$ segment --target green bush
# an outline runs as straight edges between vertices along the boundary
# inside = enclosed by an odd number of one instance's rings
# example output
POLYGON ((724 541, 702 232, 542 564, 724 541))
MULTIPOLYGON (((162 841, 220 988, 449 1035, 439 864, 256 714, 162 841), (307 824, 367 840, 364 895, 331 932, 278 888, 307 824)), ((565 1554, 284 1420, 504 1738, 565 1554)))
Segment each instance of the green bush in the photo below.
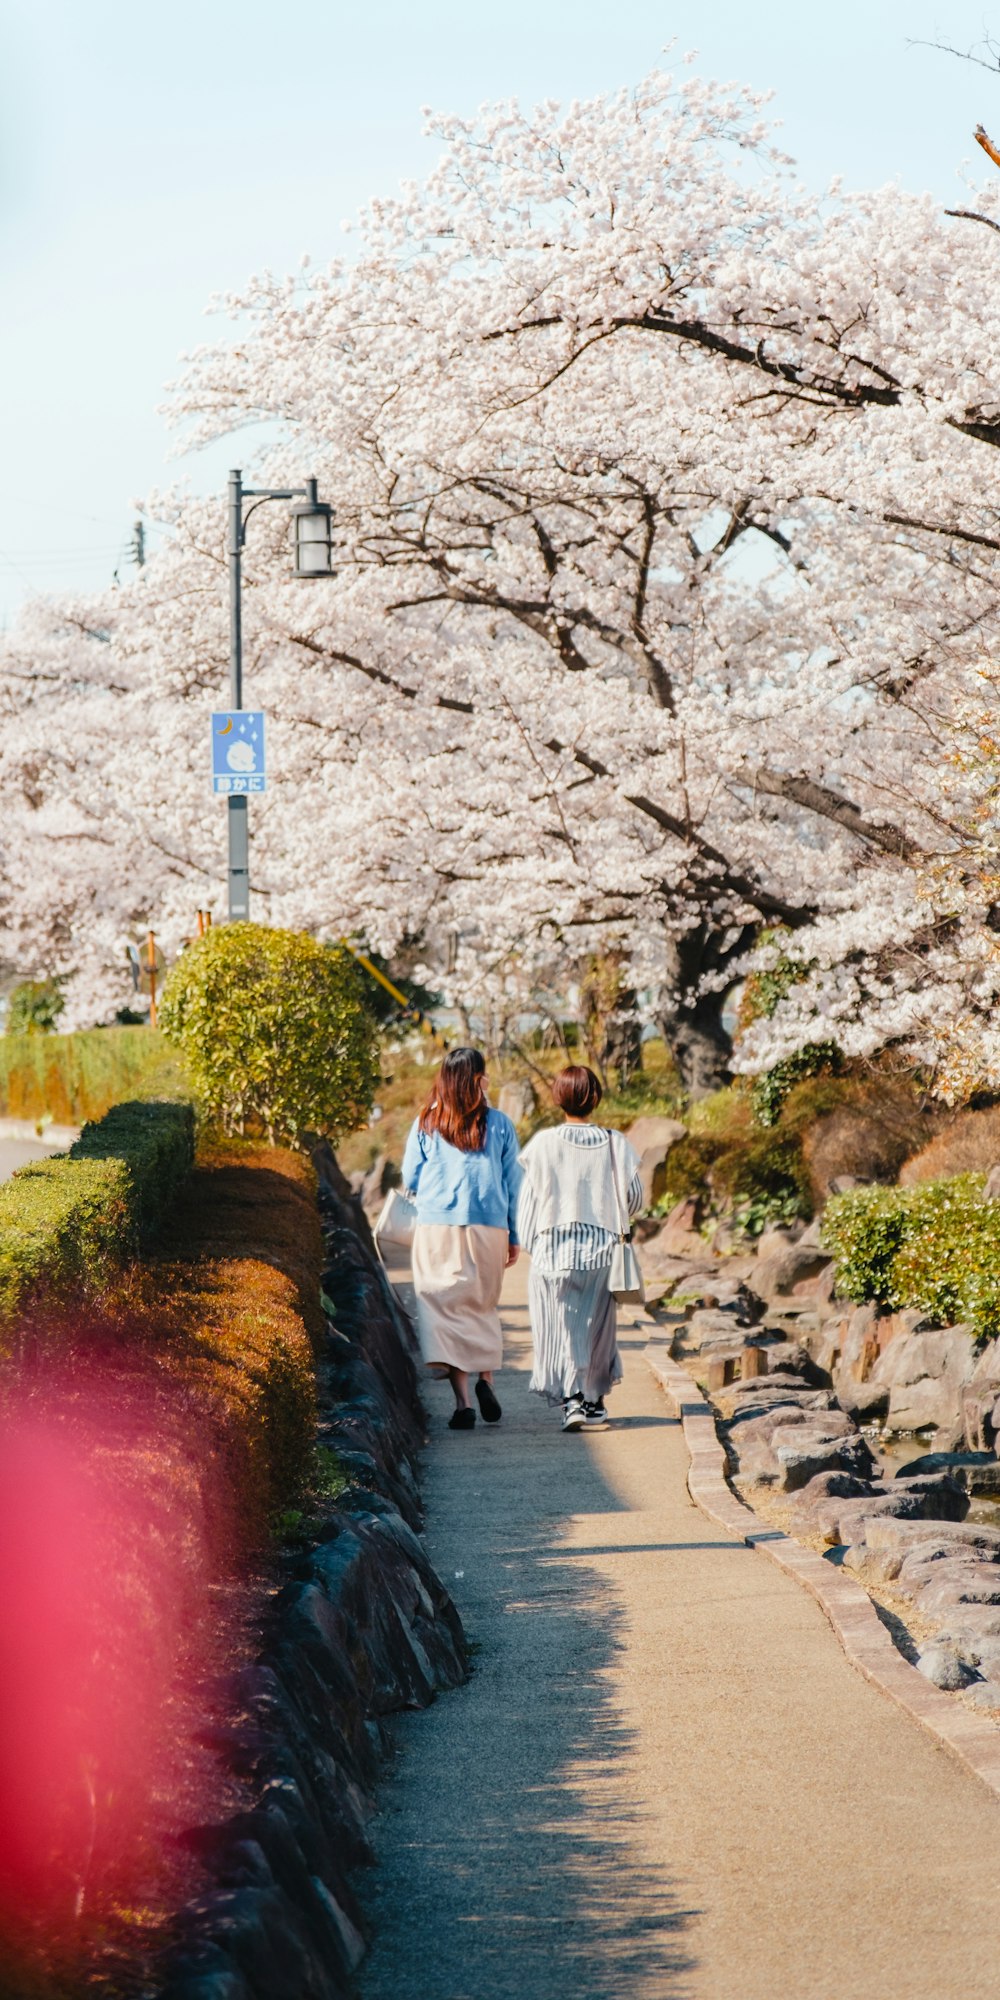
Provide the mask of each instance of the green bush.
POLYGON ((920 1308, 942 1324, 967 1323, 977 1338, 995 1337, 1000 1331, 1000 1203, 982 1201, 983 1174, 967 1174, 909 1188, 863 1188, 830 1200, 824 1217, 823 1242, 835 1254, 837 1290, 853 1300, 920 1308))
POLYGON ((908 1192, 897 1188, 866 1187, 831 1198, 824 1212, 821 1242, 834 1256, 837 1294, 859 1303, 867 1301, 888 1303, 892 1300, 892 1266, 906 1234, 908 1192))
POLYGON ((15 1035, 27 1033, 33 1034, 53 1032, 66 1005, 60 980, 56 978, 23 981, 14 988, 9 998, 5 1023, 7 1032, 15 1035))
POLYGON ((102 1122, 87 1127, 69 1153, 23 1167, 0 1187, 0 1322, 16 1322, 32 1299, 41 1297, 65 1299, 79 1292, 95 1294, 154 1230, 193 1161, 194 1114, 187 1104, 135 1104, 120 1105, 102 1122))
POLYGON ((167 981, 160 1016, 165 1033, 182 1048, 192 1083, 207 1112, 232 1133, 261 1127, 272 1144, 285 1139, 297 1143, 311 1130, 335 1138, 366 1120, 379 1078, 379 1028, 366 1002, 366 976, 346 949, 324 946, 306 934, 243 923, 214 928, 185 953, 167 981))
POLYGON ((701 1101, 689 1113, 692 1130, 667 1156, 665 1192, 657 1208, 664 1213, 678 1201, 691 1195, 699 1198, 715 1213, 727 1216, 748 1236, 755 1237, 771 1224, 811 1216, 812 1204, 798 1128, 779 1122, 774 1129, 761 1130, 753 1121, 749 1091, 743 1086, 728 1087, 701 1101))

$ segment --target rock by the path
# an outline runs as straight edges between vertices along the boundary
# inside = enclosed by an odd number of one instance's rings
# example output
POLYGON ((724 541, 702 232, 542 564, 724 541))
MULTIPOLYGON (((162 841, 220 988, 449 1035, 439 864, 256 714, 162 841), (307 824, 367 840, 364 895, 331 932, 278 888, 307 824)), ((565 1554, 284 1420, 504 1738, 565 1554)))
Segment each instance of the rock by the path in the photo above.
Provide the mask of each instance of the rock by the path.
POLYGON ((928 1427, 955 1426, 961 1420, 964 1388, 970 1383, 975 1368, 976 1356, 970 1328, 961 1325, 942 1329, 921 1329, 895 1339, 880 1357, 873 1374, 890 1389, 886 1417, 889 1430, 914 1431, 928 1427))
POLYGON ((808 1411, 780 1408, 735 1429, 729 1436, 730 1448, 736 1452, 742 1477, 760 1483, 777 1483, 786 1491, 797 1490, 819 1474, 839 1471, 869 1476, 873 1466, 868 1448, 841 1411, 832 1411, 818 1420, 808 1411))
POLYGON ((870 1495, 841 1500, 834 1498, 815 1508, 813 1517, 818 1530, 832 1543, 866 1542, 873 1547, 878 1545, 871 1537, 868 1524, 880 1518, 893 1517, 905 1521, 934 1519, 962 1520, 968 1508, 968 1496, 952 1481, 942 1474, 936 1479, 916 1480, 900 1485, 873 1487, 870 1495))
POLYGON ((833 1373, 833 1387, 840 1405, 858 1420, 883 1416, 888 1406, 889 1393, 887 1385, 870 1380, 880 1352, 877 1332, 879 1316, 875 1305, 863 1305, 854 1310, 847 1321, 833 1373))
POLYGON ((1000 1495, 1000 1461, 994 1452, 958 1451, 942 1451, 928 1453, 907 1462, 897 1469, 895 1477, 921 1476, 945 1471, 957 1479, 973 1497, 980 1495, 1000 1495))
POLYGON ((643 1206, 648 1208, 660 1199, 666 1185, 666 1164, 670 1149, 686 1136, 686 1128, 680 1121, 663 1116, 645 1115, 634 1121, 627 1129, 627 1137, 640 1157, 640 1174, 643 1192, 643 1206))
POLYGON ((996 1547, 997 1530, 964 1520, 964 1513, 948 1520, 946 1525, 935 1531, 932 1516, 912 1517, 873 1516, 864 1536, 869 1547, 895 1549, 904 1554, 921 1545, 934 1541, 936 1533, 956 1546, 990 1551, 996 1547))
POLYGON ((962 1662, 946 1646, 933 1642, 921 1651, 916 1663, 920 1672, 938 1688, 948 1691, 957 1691, 976 1679, 974 1670, 962 1662))
POLYGON ((799 1242, 786 1244, 767 1255, 760 1256, 752 1279, 753 1289, 768 1302, 791 1295, 797 1285, 806 1280, 815 1278, 829 1262, 828 1256, 817 1245, 799 1242))
MULTIPOLYGON (((727 1420, 732 1433, 744 1422, 781 1410, 798 1410, 810 1417, 833 1407, 822 1391, 798 1390, 789 1387, 763 1388, 759 1395, 745 1394, 734 1398, 732 1390, 742 1385, 734 1384, 724 1393, 731 1406, 727 1420)), ((757 1378, 758 1384, 767 1384, 768 1377, 757 1378)), ((744 1386, 748 1392, 756 1385, 751 1381, 744 1386)))
POLYGON ((1000 1576, 995 1565, 974 1560, 946 1559, 934 1566, 936 1572, 914 1596, 921 1613, 932 1618, 966 1604, 1000 1605, 1000 1576))
POLYGON ((949 1616, 947 1623, 936 1635, 938 1641, 949 1645, 971 1664, 977 1667, 984 1656, 993 1646, 1000 1646, 1000 1607, 981 1605, 962 1605, 949 1616))
MULTIPOLYGON (((754 1447, 761 1443, 770 1444, 776 1432, 785 1428, 812 1424, 814 1420, 812 1412, 795 1404, 779 1404, 774 1408, 740 1422, 732 1436, 740 1451, 754 1447)), ((824 1422, 831 1425, 831 1434, 845 1436, 853 1434, 853 1426, 842 1412, 831 1410, 824 1422)))
POLYGON ((783 1329, 771 1329, 765 1326, 761 1335, 755 1336, 754 1343, 763 1346, 767 1355, 768 1373, 790 1374, 800 1378, 808 1387, 829 1388, 830 1374, 819 1367, 803 1343, 786 1338, 783 1329), (778 1335, 772 1338, 772 1332, 778 1335))
POLYGON ((903 1559, 897 1552, 886 1550, 871 1550, 864 1542, 848 1545, 843 1556, 843 1567, 850 1570, 864 1586, 871 1587, 893 1582, 898 1578, 903 1559))
POLYGON ((794 1491, 803 1487, 815 1476, 836 1470, 845 1471, 863 1480, 874 1470, 874 1461, 865 1439, 858 1433, 849 1436, 833 1437, 825 1436, 822 1427, 814 1430, 805 1427, 799 1432, 792 1431, 789 1443, 773 1440, 772 1448, 778 1464, 778 1483, 783 1491, 794 1491))
POLYGON ((538 1100, 534 1085, 528 1077, 503 1084, 497 1100, 499 1110, 507 1115, 516 1124, 524 1123, 533 1116, 537 1108, 538 1100))
POLYGON ((1000 1709, 1000 1684, 995 1680, 975 1683, 963 1690, 963 1698, 978 1710, 993 1711, 1000 1709))

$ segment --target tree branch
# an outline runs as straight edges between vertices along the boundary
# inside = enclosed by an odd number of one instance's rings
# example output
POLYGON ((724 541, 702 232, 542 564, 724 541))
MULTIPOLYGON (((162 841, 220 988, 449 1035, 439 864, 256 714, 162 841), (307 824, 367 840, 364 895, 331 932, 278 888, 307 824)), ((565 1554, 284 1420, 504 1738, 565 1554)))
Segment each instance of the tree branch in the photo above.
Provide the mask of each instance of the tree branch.
POLYGON ((776 773, 760 765, 747 777, 756 791, 789 801, 837 824, 854 836, 898 858, 913 861, 924 856, 924 849, 901 829, 887 823, 868 819, 855 804, 838 793, 803 774, 776 773))

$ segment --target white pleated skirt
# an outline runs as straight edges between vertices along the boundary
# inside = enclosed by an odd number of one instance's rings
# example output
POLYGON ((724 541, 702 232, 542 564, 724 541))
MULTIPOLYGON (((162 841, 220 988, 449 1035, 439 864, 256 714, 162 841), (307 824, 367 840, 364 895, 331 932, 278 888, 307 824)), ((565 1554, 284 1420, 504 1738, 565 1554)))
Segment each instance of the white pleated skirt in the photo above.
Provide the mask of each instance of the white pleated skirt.
POLYGON ((416 1299, 418 1336, 424 1363, 435 1371, 450 1367, 474 1374, 500 1368, 502 1360, 502 1333, 498 1309, 508 1246, 508 1231, 483 1225, 416 1224, 412 1252, 412 1274, 416 1299))
POLYGON ((529 1388, 554 1403, 580 1392, 590 1402, 604 1396, 623 1374, 618 1348, 616 1302, 609 1288, 610 1267, 574 1270, 552 1275, 541 1274, 532 1266, 529 1282, 529 1310, 534 1352, 534 1365, 529 1388))

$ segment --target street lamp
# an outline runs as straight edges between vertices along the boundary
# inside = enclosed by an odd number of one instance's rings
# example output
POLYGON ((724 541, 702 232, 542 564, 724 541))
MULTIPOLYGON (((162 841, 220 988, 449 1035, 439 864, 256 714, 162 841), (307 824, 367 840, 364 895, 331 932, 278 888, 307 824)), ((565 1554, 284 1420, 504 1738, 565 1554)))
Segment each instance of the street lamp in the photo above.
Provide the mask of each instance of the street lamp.
MULTIPOLYGON (((232 709, 239 712, 243 708, 241 562, 248 520, 257 507, 273 500, 293 500, 299 502, 292 510, 294 525, 295 575, 307 579, 333 574, 331 539, 332 508, 318 499, 316 478, 309 478, 301 489, 256 489, 243 487, 241 470, 229 472, 229 531, 227 547, 230 588, 230 689, 232 709), (244 500, 253 501, 244 515, 244 500)), ((230 794, 228 798, 229 870, 229 920, 249 919, 249 840, 247 796, 230 794)))

